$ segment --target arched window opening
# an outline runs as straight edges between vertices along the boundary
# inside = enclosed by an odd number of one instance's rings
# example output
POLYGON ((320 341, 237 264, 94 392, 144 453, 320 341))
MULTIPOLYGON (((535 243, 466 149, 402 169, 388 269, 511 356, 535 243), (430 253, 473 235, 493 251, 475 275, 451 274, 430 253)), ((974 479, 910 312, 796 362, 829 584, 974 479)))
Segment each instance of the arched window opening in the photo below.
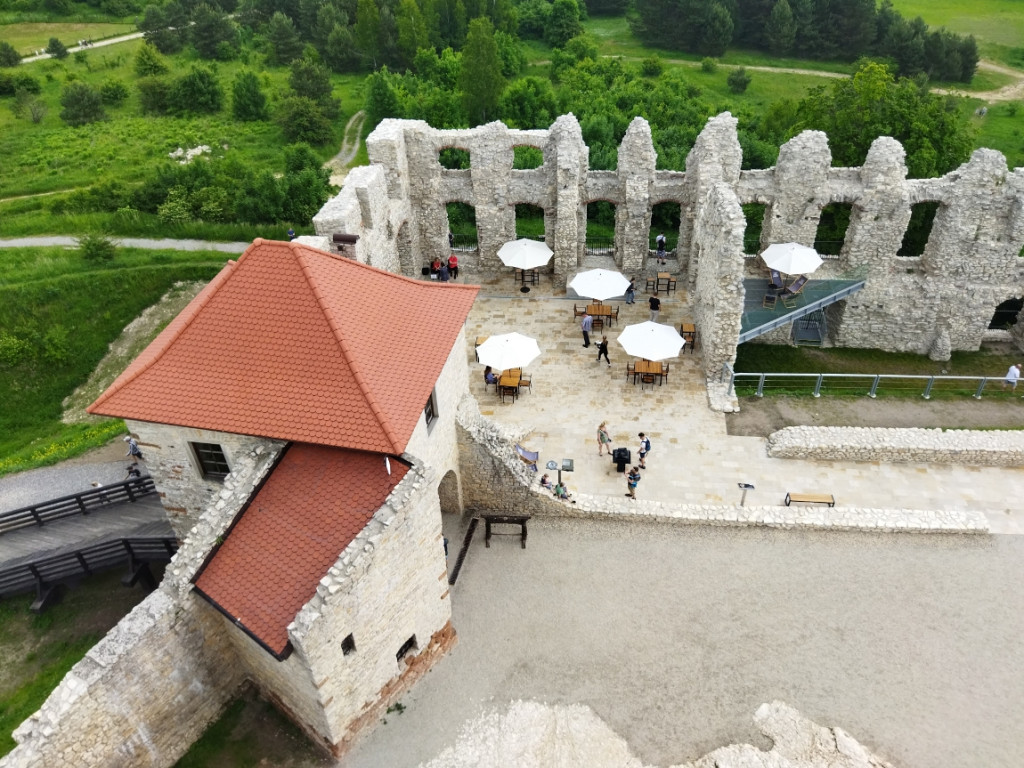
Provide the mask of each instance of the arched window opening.
POLYGON ((1024 305, 1024 298, 1013 298, 1003 302, 998 305, 988 326, 989 329, 1007 330, 1016 324, 1019 315, 1024 305))

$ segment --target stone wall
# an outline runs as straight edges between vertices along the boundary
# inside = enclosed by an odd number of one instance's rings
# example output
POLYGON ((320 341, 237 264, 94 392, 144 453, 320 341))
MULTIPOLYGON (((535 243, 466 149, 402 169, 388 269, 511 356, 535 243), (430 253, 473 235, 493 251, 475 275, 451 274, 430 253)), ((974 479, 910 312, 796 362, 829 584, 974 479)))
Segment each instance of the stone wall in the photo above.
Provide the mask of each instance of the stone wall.
MULTIPOLYGON (((828 260, 814 276, 826 278, 859 271, 866 275, 866 288, 830 308, 830 344, 938 354, 978 348, 997 304, 1024 295, 1024 261, 1017 256, 1024 245, 1024 169, 1009 170, 1001 153, 978 149, 967 164, 938 179, 908 179, 903 147, 890 137, 876 138, 861 168, 833 168, 826 134, 806 131, 783 145, 775 168, 743 171, 735 118, 725 112, 709 120, 688 156, 685 170, 659 170, 648 123, 635 117, 619 148, 616 171, 589 171, 589 153, 574 115, 561 115, 549 130, 519 131, 494 123, 468 130, 437 130, 420 121, 384 120, 367 140, 371 166, 351 172, 340 195, 327 203, 314 220, 320 236, 338 231, 360 235, 357 259, 414 276, 433 256, 447 256, 447 202, 459 201, 475 206, 480 250, 472 260, 472 271, 493 272, 504 270, 496 255, 498 247, 515 236, 515 204, 530 203, 545 209, 546 239, 553 250, 552 280, 559 287, 581 264, 586 239, 586 203, 604 199, 616 205, 616 261, 622 270, 634 274, 645 267, 652 205, 664 202, 679 203, 681 215, 677 256, 691 288, 698 285, 700 268, 697 222, 733 217, 732 200, 708 193, 717 184, 726 184, 740 203, 766 204, 761 244, 792 241, 813 244, 822 208, 835 201, 852 205, 850 224, 839 258, 828 260), (931 201, 940 203, 926 251, 921 257, 897 257, 913 204, 931 201), (520 144, 541 148, 545 160, 539 169, 513 170, 513 149, 520 144), (444 170, 437 152, 450 146, 470 153, 470 170, 444 170), (708 210, 726 204, 728 211, 708 210)), ((732 251, 742 252, 742 230, 740 243, 721 243, 717 278, 690 293, 710 306, 738 300, 732 277, 763 272, 758 261, 737 262, 732 251)), ((789 328, 778 330, 770 341, 788 341, 789 328)))
POLYGON ((798 426, 775 431, 768 439, 768 455, 773 457, 835 461, 857 461, 911 463, 933 463, 1024 468, 1024 433, 1017 431, 987 431, 896 428, 820 427, 798 426))
POLYGON ((130 420, 126 420, 129 430, 138 437, 146 468, 153 479, 173 529, 179 539, 183 539, 198 521, 201 514, 216 497, 231 494, 234 488, 236 470, 247 472, 250 466, 250 457, 279 450, 284 443, 267 439, 221 432, 130 420), (204 478, 191 446, 193 442, 219 444, 233 472, 223 481, 204 478))
POLYGON ((165 767, 173 765, 218 715, 243 682, 240 667, 230 663, 224 623, 191 595, 183 598, 172 589, 161 587, 132 610, 68 673, 39 710, 13 732, 18 746, 0 761, 2 768, 123 768, 165 767))

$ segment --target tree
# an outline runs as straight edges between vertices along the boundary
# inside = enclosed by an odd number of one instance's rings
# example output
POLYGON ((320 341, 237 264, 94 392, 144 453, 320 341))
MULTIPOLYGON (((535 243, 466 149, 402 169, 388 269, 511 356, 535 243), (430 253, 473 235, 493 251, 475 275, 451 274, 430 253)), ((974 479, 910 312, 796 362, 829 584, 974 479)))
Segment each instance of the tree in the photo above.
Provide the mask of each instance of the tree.
POLYGON ((327 67, 311 56, 305 55, 292 62, 289 83, 294 92, 298 95, 308 98, 318 104, 329 118, 333 118, 337 116, 339 108, 339 102, 331 97, 333 86, 330 79, 330 73, 327 67))
POLYGON ((359 66, 359 58, 356 52, 352 33, 349 27, 341 24, 336 24, 330 32, 327 39, 327 44, 323 54, 325 62, 336 72, 347 72, 356 71, 359 66))
POLYGON ((60 101, 62 106, 60 116, 67 124, 75 127, 102 120, 106 117, 103 107, 103 103, 99 92, 82 82, 75 81, 68 84, 63 90, 60 101))
POLYGON ((264 120, 268 117, 267 108, 267 99, 261 88, 257 75, 250 71, 242 71, 237 74, 232 85, 232 112, 235 119, 242 121, 251 121, 264 120))
POLYGON ((954 169, 968 159, 973 145, 973 137, 967 120, 954 100, 930 94, 911 79, 896 79, 882 64, 867 62, 851 78, 838 80, 830 86, 813 89, 793 112, 795 123, 790 130, 815 129, 828 133, 834 166, 862 166, 872 142, 880 135, 890 136, 901 142, 905 148, 909 176, 917 178, 939 176, 954 169))
POLYGON ((509 80, 514 79, 525 70, 527 62, 526 55, 517 37, 501 31, 495 31, 495 39, 498 49, 498 53, 502 63, 502 75, 509 80))
POLYGON ((333 134, 330 120, 326 117, 320 105, 308 98, 300 96, 291 96, 282 101, 278 111, 277 121, 289 142, 304 142, 314 145, 322 145, 332 140, 333 134))
POLYGON ((144 78, 140 78, 136 83, 140 104, 143 114, 154 114, 158 115, 165 114, 171 110, 173 85, 165 78, 157 76, 150 76, 144 78))
POLYGON ((166 62, 153 44, 146 42, 138 48, 134 61, 134 69, 136 74, 140 77, 146 77, 165 74, 168 70, 166 62))
POLYGON ((731 71, 727 79, 727 83, 731 91, 735 93, 743 93, 749 85, 751 78, 747 73, 744 67, 740 67, 731 71))
POLYGON ((503 94, 500 103, 500 118, 510 126, 522 129, 542 128, 550 126, 558 114, 558 105, 556 96, 549 80, 535 77, 526 77, 511 82, 503 94))
POLYGON ((267 34, 271 49, 272 58, 275 63, 286 65, 302 54, 303 45, 290 18, 279 11, 273 14, 268 25, 267 34))
POLYGON ((496 116, 498 102, 505 85, 505 80, 501 73, 501 60, 499 56, 492 23, 486 16, 470 21, 465 45, 462 52, 462 71, 460 79, 460 86, 471 124, 481 124, 496 116))
POLYGON ((379 47, 381 27, 380 12, 375 0, 359 0, 356 13, 356 22, 353 33, 354 38, 357 49, 364 60, 371 63, 372 69, 376 70, 380 52, 379 47))
POLYGON ((696 24, 697 34, 695 49, 697 53, 707 56, 720 56, 724 54, 731 40, 734 26, 731 15, 722 3, 716 0, 706 6, 703 13, 696 24))
POLYGON ((778 57, 787 53, 793 48, 796 36, 796 23, 791 9, 787 0, 778 0, 770 13, 764 30, 765 40, 770 51, 778 57))
POLYGON ((192 13, 192 25, 190 29, 191 40, 197 52, 201 58, 208 59, 224 58, 233 51, 237 36, 236 30, 232 21, 219 7, 214 7, 206 3, 202 3, 196 7, 192 13))
POLYGON ((67 48, 59 39, 54 37, 50 39, 46 48, 45 52, 57 59, 65 59, 69 54, 67 48))
POLYGON ((158 51, 164 54, 170 54, 180 51, 183 46, 183 36, 188 27, 188 18, 182 5, 174 0, 161 7, 153 5, 147 6, 142 19, 138 24, 138 28, 143 31, 146 41, 155 46, 158 51))
POLYGON ((391 117, 401 117, 400 106, 396 95, 389 82, 390 74, 385 66, 379 71, 372 74, 367 78, 367 94, 365 108, 367 119, 371 128, 376 126, 381 120, 391 117))
POLYGON ((123 103, 128 97, 130 92, 128 88, 121 80, 107 80, 100 86, 100 95, 103 102, 110 105, 117 105, 123 103))
POLYGON ((177 79, 172 86, 171 101, 174 110, 180 113, 213 113, 218 112, 223 108, 224 93, 219 81, 211 70, 205 67, 193 66, 189 73, 177 79))
POLYGON ((398 33, 397 45, 403 60, 402 63, 408 66, 412 64, 418 50, 430 46, 429 34, 423 15, 416 0, 400 0, 398 11, 396 18, 398 33))
POLYGON ((553 47, 563 47, 567 41, 583 32, 580 20, 579 7, 576 0, 554 0, 544 34, 544 40, 553 47))
POLYGON ((0 67, 12 67, 16 66, 20 63, 21 58, 17 51, 11 44, 6 41, 0 41, 0 67))

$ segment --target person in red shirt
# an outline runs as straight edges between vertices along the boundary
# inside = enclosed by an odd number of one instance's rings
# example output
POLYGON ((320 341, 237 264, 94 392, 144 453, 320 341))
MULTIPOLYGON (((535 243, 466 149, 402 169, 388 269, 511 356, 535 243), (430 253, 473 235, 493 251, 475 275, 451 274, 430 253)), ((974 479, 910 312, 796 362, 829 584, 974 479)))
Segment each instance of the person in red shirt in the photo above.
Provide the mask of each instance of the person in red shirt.
POLYGON ((458 258, 453 252, 448 259, 448 264, 450 275, 453 280, 457 279, 458 275, 458 258))
POLYGON ((430 267, 431 276, 436 279, 440 271, 441 263, 439 258, 435 257, 430 267))

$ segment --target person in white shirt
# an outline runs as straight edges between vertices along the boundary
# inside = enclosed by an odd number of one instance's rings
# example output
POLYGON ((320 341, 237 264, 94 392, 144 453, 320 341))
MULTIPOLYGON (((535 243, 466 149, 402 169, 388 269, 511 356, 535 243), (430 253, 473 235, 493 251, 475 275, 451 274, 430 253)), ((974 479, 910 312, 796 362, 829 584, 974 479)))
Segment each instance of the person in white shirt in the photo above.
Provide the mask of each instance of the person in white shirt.
POLYGON ((1021 372, 1021 363, 1011 365, 1006 375, 1002 387, 1004 391, 1009 384, 1011 391, 1015 391, 1021 372))

